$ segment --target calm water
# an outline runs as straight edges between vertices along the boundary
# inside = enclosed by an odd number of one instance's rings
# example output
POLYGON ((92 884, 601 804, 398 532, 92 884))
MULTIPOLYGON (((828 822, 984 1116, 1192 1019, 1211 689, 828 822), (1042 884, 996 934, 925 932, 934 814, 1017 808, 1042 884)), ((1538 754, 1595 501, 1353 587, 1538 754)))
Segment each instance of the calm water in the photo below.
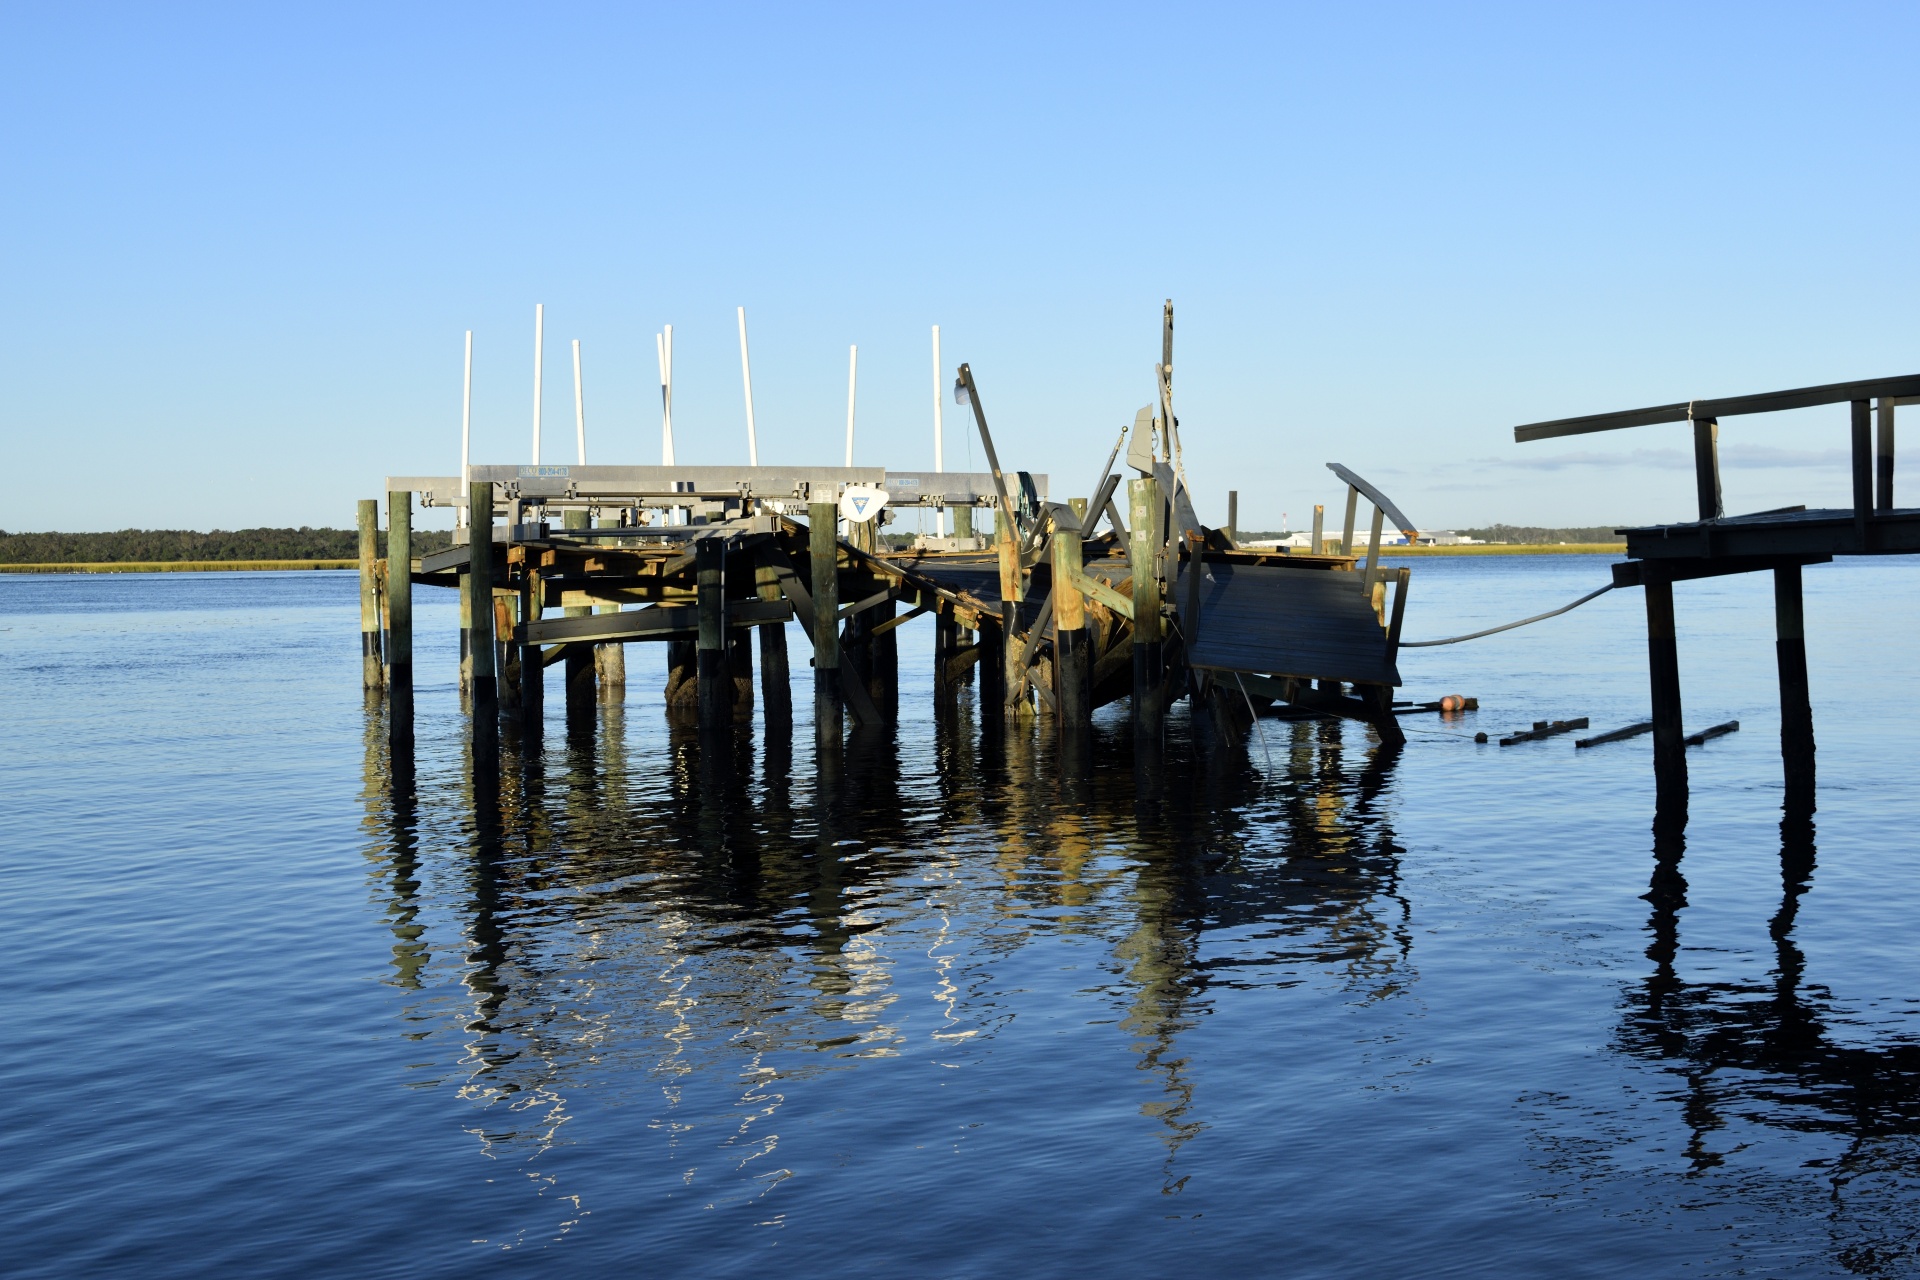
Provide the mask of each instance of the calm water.
MULTIPOLYGON (((902 632, 902 724, 823 770, 808 725, 743 745, 725 804, 703 804, 698 746, 664 723, 660 647, 633 646, 626 704, 570 731, 554 682, 543 749, 530 759, 508 734, 498 795, 475 794, 465 777, 450 598, 421 602, 417 783, 397 791, 359 683, 356 584, 351 573, 0 579, 0 687, 7 713, 0 918, 9 947, 0 1173, 12 1274, 793 1275, 1896 1275, 1920 1272, 1920 807, 1912 778, 1920 739, 1919 564, 1889 561, 1810 569, 1807 606, 1822 785, 1814 824, 1781 826, 1769 582, 1758 577, 1678 586, 1689 725, 1740 719, 1743 731, 1691 752, 1694 804, 1683 844, 1654 845, 1647 739, 1579 752, 1565 739, 1500 750, 1471 735, 1586 714, 1598 729, 1645 718, 1644 631, 1638 592, 1616 592, 1565 618, 1478 643, 1402 654, 1412 695, 1477 694, 1477 715, 1409 720, 1409 748, 1386 761, 1359 727, 1268 722, 1243 751, 1193 743, 1180 719, 1161 788, 1134 792, 1123 705, 1102 711, 1101 775, 1089 786, 1061 780, 1046 742, 933 720, 926 626, 902 632)), ((1600 558, 1416 561, 1408 637, 1450 635, 1555 605, 1606 580, 1600 558)))

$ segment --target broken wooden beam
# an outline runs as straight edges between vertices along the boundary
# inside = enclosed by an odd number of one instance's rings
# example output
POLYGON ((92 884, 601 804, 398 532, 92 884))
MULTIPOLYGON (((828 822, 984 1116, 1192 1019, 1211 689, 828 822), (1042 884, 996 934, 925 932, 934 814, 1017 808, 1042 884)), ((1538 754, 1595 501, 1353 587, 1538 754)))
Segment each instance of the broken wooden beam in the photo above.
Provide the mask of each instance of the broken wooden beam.
POLYGON ((1585 748, 1630 738, 1652 732, 1654 727, 1651 721, 1634 724, 1588 738, 1577 740, 1575 744, 1576 748, 1585 748))
POLYGON ((1738 731, 1741 726, 1737 720, 1713 726, 1685 737, 1683 741, 1686 746, 1699 746, 1709 740, 1738 731))
POLYGON ((1500 739, 1499 743, 1502 747, 1530 741, 1541 740, 1590 726, 1588 718, 1582 717, 1577 719, 1562 721, 1537 721, 1531 730, 1510 735, 1500 739))

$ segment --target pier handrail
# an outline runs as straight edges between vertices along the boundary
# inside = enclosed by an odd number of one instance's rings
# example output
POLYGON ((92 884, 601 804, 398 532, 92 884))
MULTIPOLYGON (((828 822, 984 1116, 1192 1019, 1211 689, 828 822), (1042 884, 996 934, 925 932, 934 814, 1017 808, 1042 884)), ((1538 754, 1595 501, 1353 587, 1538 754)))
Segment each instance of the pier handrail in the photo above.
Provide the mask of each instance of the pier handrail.
POLYGON ((1920 374, 1915 374, 1716 399, 1693 400, 1645 408, 1560 419, 1515 426, 1515 439, 1518 443, 1648 425, 1783 411, 1828 404, 1885 398, 1920 398, 1920 374))

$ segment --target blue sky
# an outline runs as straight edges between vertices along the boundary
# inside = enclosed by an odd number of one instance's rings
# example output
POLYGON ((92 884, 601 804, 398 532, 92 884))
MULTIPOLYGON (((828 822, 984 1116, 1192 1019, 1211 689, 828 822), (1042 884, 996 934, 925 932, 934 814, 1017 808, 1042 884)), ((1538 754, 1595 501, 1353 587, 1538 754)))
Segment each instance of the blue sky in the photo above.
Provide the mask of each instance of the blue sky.
MULTIPOLYGON (((344 524, 386 473, 451 473, 457 465, 462 332, 475 330, 475 460, 525 462, 530 442, 532 305, 546 304, 548 461, 572 459, 570 339, 582 340, 593 460, 658 461, 655 330, 675 325, 676 425, 681 461, 742 461, 746 455, 734 307, 748 308, 762 461, 832 464, 843 446, 847 344, 861 346, 860 464, 931 466, 929 325, 940 323, 948 366, 970 360, 1007 464, 1053 474, 1056 497, 1085 491, 1120 426, 1150 397, 1162 298, 1178 306, 1177 399, 1202 517, 1224 519, 1225 490, 1239 489, 1243 527, 1274 527, 1340 495, 1323 463, 1340 460, 1378 481, 1422 526, 1639 521, 1689 514, 1688 443, 1678 425, 1517 447, 1510 427, 1540 418, 1920 370, 1915 220, 1916 83, 1898 59, 1920 33, 1920 9, 1887 6, 1156 7, 362 6, 9 6, 0 12, 0 435, 16 485, 0 523, 9 529, 344 524)), ((1725 425, 1728 509, 1847 501, 1844 408, 1725 425)), ((970 463, 964 416, 948 403, 948 468, 970 463)))

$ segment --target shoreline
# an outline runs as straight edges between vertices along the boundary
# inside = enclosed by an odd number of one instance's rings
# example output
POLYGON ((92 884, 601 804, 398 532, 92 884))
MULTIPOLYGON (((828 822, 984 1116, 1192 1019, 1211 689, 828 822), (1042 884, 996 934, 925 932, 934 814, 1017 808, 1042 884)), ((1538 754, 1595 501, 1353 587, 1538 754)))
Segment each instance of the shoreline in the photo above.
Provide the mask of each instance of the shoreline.
MULTIPOLYGON (((351 570, 359 567, 356 559, 330 559, 326 560, 143 561, 0 564, 0 574, 93 574, 191 572, 274 572, 304 570, 351 570)), ((1570 554, 1624 554, 1625 543, 1584 543, 1576 544, 1490 544, 1428 547, 1381 547, 1381 558, 1456 556, 1518 556, 1570 554)))
POLYGON ((1506 555, 1599 554, 1625 555, 1625 541, 1613 543, 1542 544, 1480 544, 1424 547, 1381 547, 1381 558, 1396 557, 1506 555))
POLYGON ((327 560, 240 560, 228 561, 92 562, 0 564, 0 573, 23 574, 76 574, 196 572, 221 571, 262 572, 296 570, 328 570, 357 569, 358 561, 354 559, 327 560))

